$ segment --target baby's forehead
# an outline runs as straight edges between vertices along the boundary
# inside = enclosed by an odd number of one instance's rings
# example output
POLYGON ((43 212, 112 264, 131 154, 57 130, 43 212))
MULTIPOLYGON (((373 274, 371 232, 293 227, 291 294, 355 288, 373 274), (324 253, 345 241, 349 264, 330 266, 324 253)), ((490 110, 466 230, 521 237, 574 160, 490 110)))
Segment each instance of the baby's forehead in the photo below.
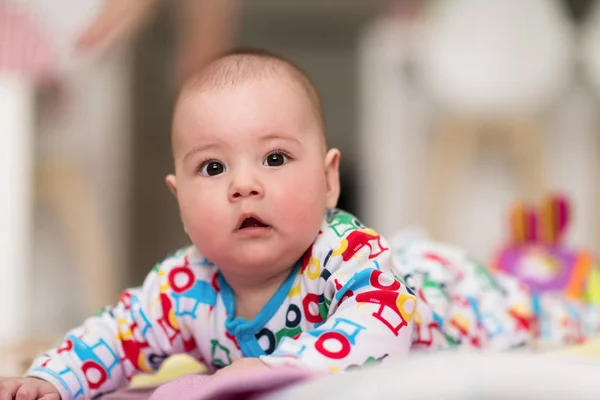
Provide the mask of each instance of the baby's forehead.
MULTIPOLYGON (((308 77, 299 68, 284 60, 274 56, 270 56, 250 54, 235 54, 222 57, 210 63, 187 81, 181 91, 175 109, 175 119, 178 120, 178 113, 182 108, 182 104, 188 102, 198 94, 221 89, 234 88, 245 83, 255 81, 267 81, 284 84, 292 83, 299 89, 297 96, 305 96, 314 112, 319 128, 324 140, 324 129, 323 114, 320 99, 316 89, 308 77)), ((173 137, 178 129, 173 129, 173 137)))

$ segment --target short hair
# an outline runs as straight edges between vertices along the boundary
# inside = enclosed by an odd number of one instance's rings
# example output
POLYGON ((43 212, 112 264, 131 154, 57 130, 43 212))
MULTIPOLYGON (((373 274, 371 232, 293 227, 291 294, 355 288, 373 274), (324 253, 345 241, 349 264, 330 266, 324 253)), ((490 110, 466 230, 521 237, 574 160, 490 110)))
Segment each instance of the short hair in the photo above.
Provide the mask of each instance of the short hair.
POLYGON ((190 77, 184 84, 181 90, 178 102, 189 94, 205 87, 214 88, 222 88, 235 85, 253 79, 262 79, 280 76, 284 73, 302 88, 305 92, 315 112, 319 124, 324 131, 324 115, 320 96, 314 84, 305 72, 294 63, 276 54, 261 49, 241 47, 223 53, 207 63, 195 74, 190 77))

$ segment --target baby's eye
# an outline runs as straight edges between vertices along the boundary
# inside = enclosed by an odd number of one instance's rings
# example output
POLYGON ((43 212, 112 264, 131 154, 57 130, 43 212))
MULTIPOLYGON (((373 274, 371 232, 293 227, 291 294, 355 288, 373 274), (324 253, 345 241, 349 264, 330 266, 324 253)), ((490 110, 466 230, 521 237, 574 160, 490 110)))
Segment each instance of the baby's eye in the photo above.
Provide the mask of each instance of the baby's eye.
POLYGON ((264 161, 263 165, 268 166, 274 167, 283 165, 284 164, 289 160, 289 157, 285 154, 280 152, 276 152, 268 155, 264 161))
POLYGON ((203 163, 202 163, 199 168, 199 172, 201 175, 210 176, 215 176, 220 174, 224 172, 225 171, 225 167, 221 162, 215 161, 208 161, 203 163))

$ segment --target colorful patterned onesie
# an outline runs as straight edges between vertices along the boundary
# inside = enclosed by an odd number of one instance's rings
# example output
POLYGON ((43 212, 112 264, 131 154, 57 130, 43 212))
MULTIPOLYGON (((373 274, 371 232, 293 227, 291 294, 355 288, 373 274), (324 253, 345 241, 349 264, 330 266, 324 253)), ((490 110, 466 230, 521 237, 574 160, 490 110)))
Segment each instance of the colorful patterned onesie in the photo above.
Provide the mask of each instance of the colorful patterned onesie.
POLYGON ((26 374, 51 381, 59 390, 63 400, 94 397, 115 390, 137 373, 155 371, 167 356, 178 353, 187 353, 215 368, 222 368, 243 357, 260 357, 267 364, 289 363, 320 371, 335 371, 379 361, 387 357, 404 356, 412 350, 434 350, 458 346, 508 348, 526 343, 531 340, 532 302, 527 289, 506 278, 502 282, 494 278, 456 249, 422 242, 403 245, 392 251, 385 240, 347 213, 336 210, 328 213, 317 238, 273 297, 251 322, 236 316, 233 292, 215 265, 205 258, 193 247, 179 251, 155 266, 141 287, 125 291, 116 306, 105 309, 68 334, 62 345, 38 358, 26 374))

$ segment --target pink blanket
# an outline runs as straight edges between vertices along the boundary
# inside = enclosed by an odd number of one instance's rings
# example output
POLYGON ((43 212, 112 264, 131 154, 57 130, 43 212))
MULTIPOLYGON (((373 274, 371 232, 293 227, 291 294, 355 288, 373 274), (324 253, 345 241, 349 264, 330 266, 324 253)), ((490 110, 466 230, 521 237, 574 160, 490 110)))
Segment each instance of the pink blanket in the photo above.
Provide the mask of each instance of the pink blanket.
POLYGON ((215 399, 222 400, 245 399, 259 399, 261 395, 315 377, 314 373, 290 367, 280 367, 266 370, 262 369, 242 371, 238 374, 221 376, 215 375, 195 375, 185 376, 163 385, 156 389, 119 391, 103 397, 104 400, 169 400, 173 399, 182 400, 204 400, 215 399))

